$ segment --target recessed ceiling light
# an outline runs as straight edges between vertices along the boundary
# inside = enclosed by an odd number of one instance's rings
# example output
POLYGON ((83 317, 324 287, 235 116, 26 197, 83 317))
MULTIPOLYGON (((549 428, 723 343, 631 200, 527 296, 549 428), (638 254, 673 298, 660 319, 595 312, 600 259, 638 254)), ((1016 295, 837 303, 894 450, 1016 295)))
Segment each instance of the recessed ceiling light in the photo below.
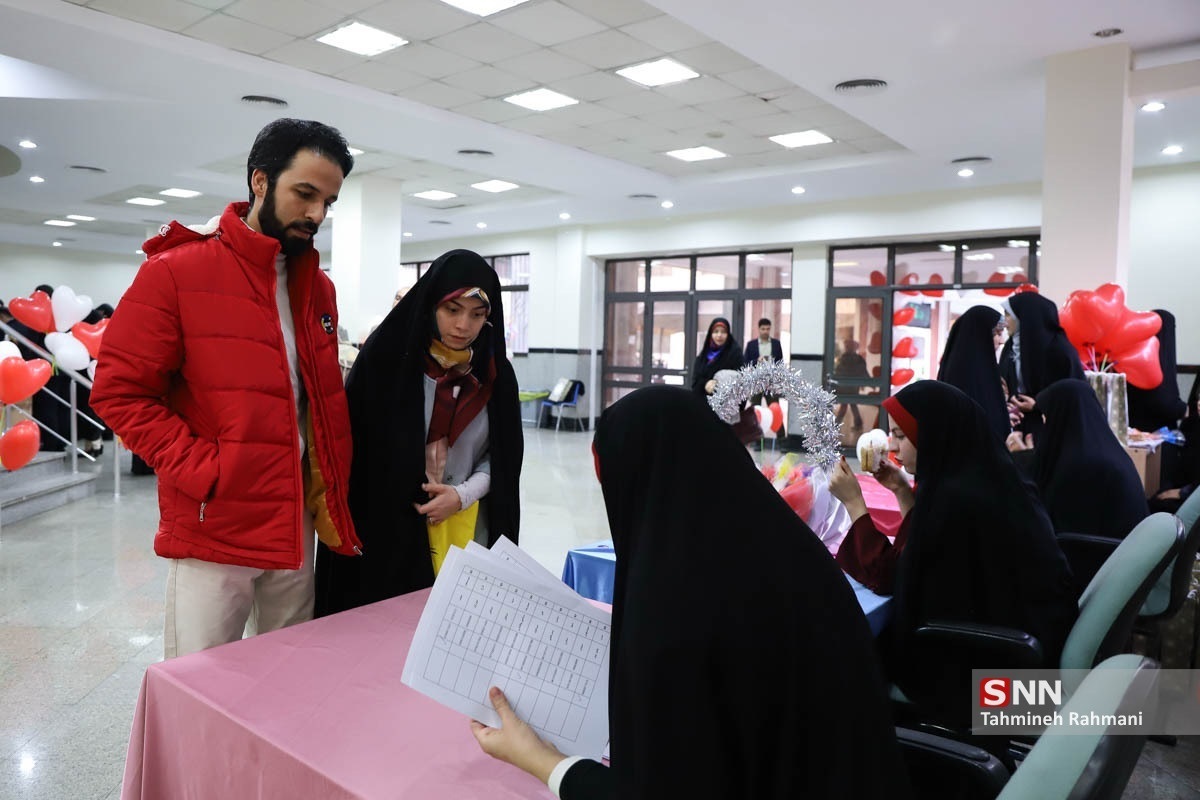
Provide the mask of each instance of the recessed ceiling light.
POLYGON ((561 212, 558 216, 560 220, 565 221, 571 219, 571 214, 567 212, 561 212))
POLYGON ((160 199, 141 197, 134 197, 126 200, 125 203, 143 206, 157 206, 162 205, 166 202, 160 199))
POLYGON ((806 191, 805 187, 801 186, 795 186, 791 188, 791 193, 798 195, 804 194, 806 191))
POLYGON ((1011 248, 1026 248, 1029 246, 1029 242, 1026 240, 1008 240, 1007 246, 1011 248))
POLYGON ((45 179, 36 175, 34 175, 29 178, 29 181, 32 183, 39 184, 45 182, 45 179))
POLYGON ((939 244, 938 246, 940 251, 945 252, 954 252, 956 248, 952 245, 948 244, 939 244))
POLYGON ((1183 152, 1183 147, 1178 145, 1170 145, 1163 148, 1161 152, 1162 154, 1170 156, 1178 155, 1183 152))
POLYGON ((57 227, 72 227, 76 225, 76 223, 72 221, 53 219, 43 221, 45 225, 57 227))
POLYGON ((441 0, 446 4, 479 16, 487 16, 516 6, 527 1, 525 0, 441 0))
POLYGON ((787 148, 792 148, 816 145, 833 142, 832 138, 817 130, 812 129, 804 131, 788 133, 769 137, 770 140, 787 148))
POLYGON ((854 261, 834 261, 833 264, 834 267, 847 267, 858 266, 860 262, 854 261))
POLYGON ((976 261, 994 260, 995 256, 991 253, 984 252, 980 253, 972 253, 965 255, 965 260, 976 261))
POLYGON ((96 220, 96 218, 91 216, 71 214, 65 217, 69 220, 84 222, 91 222, 96 220))
POLYGON ((177 198, 188 199, 200 196, 202 193, 198 191, 178 188, 169 188, 159 192, 160 195, 177 198))
POLYGON ((472 188, 491 193, 499 193, 519 188, 518 184, 496 179, 471 184, 472 188))
POLYGON ((52 244, 53 247, 62 247, 63 243, 60 241, 53 241, 52 244))
POLYGON ((18 143, 21 148, 28 149, 37 149, 37 144, 31 140, 26 139, 22 140, 18 143))
POLYGON ((439 190, 429 190, 413 194, 412 196, 423 199, 437 201, 449 199, 457 197, 455 193, 439 190))
POLYGON ((479 229, 483 229, 487 228, 487 223, 483 222, 477 222, 475 226, 479 229))
POLYGON ((375 56, 407 44, 407 40, 377 28, 355 21, 317 38, 316 41, 363 56, 375 56))
POLYGON ((414 233, 410 232, 407 231, 402 233, 403 237, 412 237, 414 233))
POLYGON ((527 92, 521 93, 504 98, 506 102, 535 111, 545 111, 576 104, 579 100, 545 88, 540 88, 527 92))
POLYGON ((690 162, 714 159, 726 157, 726 154, 713 148, 705 146, 700 146, 670 151, 664 154, 682 161, 690 162))
POLYGON ((1146 112, 1157 112, 1165 109, 1166 105, 1159 101, 1150 101, 1141 106, 1140 110, 1146 112))
POLYGON ((348 147, 348 151, 351 156, 355 156, 362 155, 365 151, 362 149, 351 146, 348 147))
POLYGON ((669 200, 663 200, 659 205, 664 209, 670 209, 674 207, 673 201, 669 200))
POLYGON ((967 168, 963 168, 959 170, 958 169, 957 174, 959 177, 966 178, 973 176, 975 174, 973 169, 967 168))
POLYGON ((685 81, 699 77, 699 73, 680 63, 668 58, 663 58, 657 60, 643 63, 616 70, 616 73, 643 86, 654 87, 685 81))

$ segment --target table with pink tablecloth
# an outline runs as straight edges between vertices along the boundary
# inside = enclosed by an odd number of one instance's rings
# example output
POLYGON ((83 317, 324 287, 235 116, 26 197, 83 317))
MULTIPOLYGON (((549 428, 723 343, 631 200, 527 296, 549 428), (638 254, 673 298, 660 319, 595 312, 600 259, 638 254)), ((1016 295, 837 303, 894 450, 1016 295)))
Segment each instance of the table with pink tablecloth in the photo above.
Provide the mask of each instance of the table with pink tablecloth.
POLYGON ((123 800, 156 800, 280 798, 434 798, 448 800, 554 797, 546 787, 531 776, 483 754, 470 732, 467 718, 401 684, 401 670, 430 591, 426 590, 150 666, 145 675, 134 719, 122 793, 123 800))
POLYGON ((889 537, 894 537, 903 519, 895 496, 891 491, 884 487, 871 475, 859 473, 855 475, 862 490, 865 503, 873 522, 879 531, 889 537))

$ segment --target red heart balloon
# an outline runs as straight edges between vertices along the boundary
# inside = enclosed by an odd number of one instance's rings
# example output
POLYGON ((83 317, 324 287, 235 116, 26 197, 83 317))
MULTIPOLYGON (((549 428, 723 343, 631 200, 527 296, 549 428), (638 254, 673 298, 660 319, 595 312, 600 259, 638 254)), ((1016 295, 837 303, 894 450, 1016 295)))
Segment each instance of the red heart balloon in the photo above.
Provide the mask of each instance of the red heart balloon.
POLYGON ((38 427, 33 421, 25 420, 15 425, 0 436, 0 464, 10 471, 18 470, 34 458, 40 448, 40 431, 38 427))
POLYGON ((1116 371, 1125 374, 1129 384, 1141 389, 1153 389, 1162 384, 1163 378, 1159 356, 1159 340, 1153 336, 1118 353, 1110 354, 1110 359, 1114 361, 1116 371))
POLYGON ((1060 311, 1060 322, 1069 339, 1079 352, 1084 363, 1095 370, 1106 361, 1113 363, 1116 371, 1126 374, 1130 384, 1142 389, 1152 389, 1162 384, 1162 373, 1158 358, 1158 342, 1155 336, 1161 327, 1161 318, 1152 312, 1135 312, 1126 307, 1124 291, 1118 284, 1103 284, 1094 292, 1080 290, 1072 293, 1060 311))
MULTIPOLYGON (((899 279, 898 283, 905 286, 912 285, 920 282, 918 274, 910 272, 905 274, 899 279)), ((911 296, 919 295, 919 291, 907 290, 903 290, 899 293, 911 296)))
POLYGON ((777 433, 782 428, 783 422, 783 414, 780 403, 776 401, 768 405, 773 415, 772 423, 770 427, 772 431, 777 433))
POLYGON ((913 337, 902 337, 894 346, 892 353, 893 358, 909 359, 918 356, 918 350, 912 338, 913 337))
POLYGON ((877 331, 871 335, 867 348, 869 354, 880 354, 882 349, 881 342, 881 333, 877 331))
POLYGON ((903 326, 912 321, 915 316, 916 310, 910 306, 906 306, 895 311, 893 315, 893 326, 903 326))
POLYGON ((70 333, 85 346, 92 359, 98 358, 101 340, 109 322, 107 318, 94 324, 79 322, 71 328, 70 333))
POLYGON ((901 368, 892 372, 890 383, 894 386, 902 386, 908 383, 915 375, 915 371, 910 368, 901 368))
POLYGON ((33 292, 29 298, 13 298, 9 304, 9 310, 15 318, 34 330, 43 333, 54 332, 54 320, 50 296, 41 290, 33 292))
POLYGON ((52 365, 43 359, 33 359, 26 361, 19 357, 13 356, 0 361, 0 403, 18 403, 30 397, 42 388, 52 375, 52 365))
POLYGON ((882 303, 876 301, 868 303, 867 307, 870 315, 876 319, 881 319, 882 313, 882 303))
POLYGON ((871 286, 881 286, 886 285, 887 281, 885 274, 877 270, 873 270, 869 275, 869 282, 871 286))
MULTIPOLYGON (((921 294, 932 297, 944 297, 944 290, 940 289, 932 289, 930 290, 924 290, 921 294)), ((939 273, 935 273, 930 276, 929 283, 932 284, 944 284, 945 282, 944 278, 939 273)))

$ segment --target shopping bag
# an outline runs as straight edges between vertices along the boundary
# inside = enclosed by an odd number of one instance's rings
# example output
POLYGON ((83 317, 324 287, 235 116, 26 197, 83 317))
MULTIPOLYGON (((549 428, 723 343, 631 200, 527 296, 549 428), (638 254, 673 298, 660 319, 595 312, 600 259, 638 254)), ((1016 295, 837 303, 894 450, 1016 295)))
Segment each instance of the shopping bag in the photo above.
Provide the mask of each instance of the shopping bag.
POLYGON ((479 508, 477 501, 467 508, 455 513, 440 523, 432 524, 427 521, 427 528, 434 573, 436 576, 451 546, 465 547, 474 538, 479 508))
POLYGON ((1085 375, 1104 411, 1110 428, 1123 446, 1127 445, 1129 425, 1126 376, 1120 373, 1110 372, 1097 372, 1087 371, 1085 375))

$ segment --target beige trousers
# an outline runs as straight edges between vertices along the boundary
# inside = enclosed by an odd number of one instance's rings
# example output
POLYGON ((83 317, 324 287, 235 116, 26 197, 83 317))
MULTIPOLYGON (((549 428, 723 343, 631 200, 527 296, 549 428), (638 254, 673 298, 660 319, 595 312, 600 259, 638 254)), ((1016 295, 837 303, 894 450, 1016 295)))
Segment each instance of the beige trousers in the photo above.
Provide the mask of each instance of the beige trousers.
POLYGON ((170 561, 167 584, 164 635, 164 657, 170 658, 195 652, 312 619, 315 593, 314 558, 315 536, 311 514, 306 511, 304 520, 303 561, 299 570, 273 570, 214 563, 196 559, 174 559, 170 561))

